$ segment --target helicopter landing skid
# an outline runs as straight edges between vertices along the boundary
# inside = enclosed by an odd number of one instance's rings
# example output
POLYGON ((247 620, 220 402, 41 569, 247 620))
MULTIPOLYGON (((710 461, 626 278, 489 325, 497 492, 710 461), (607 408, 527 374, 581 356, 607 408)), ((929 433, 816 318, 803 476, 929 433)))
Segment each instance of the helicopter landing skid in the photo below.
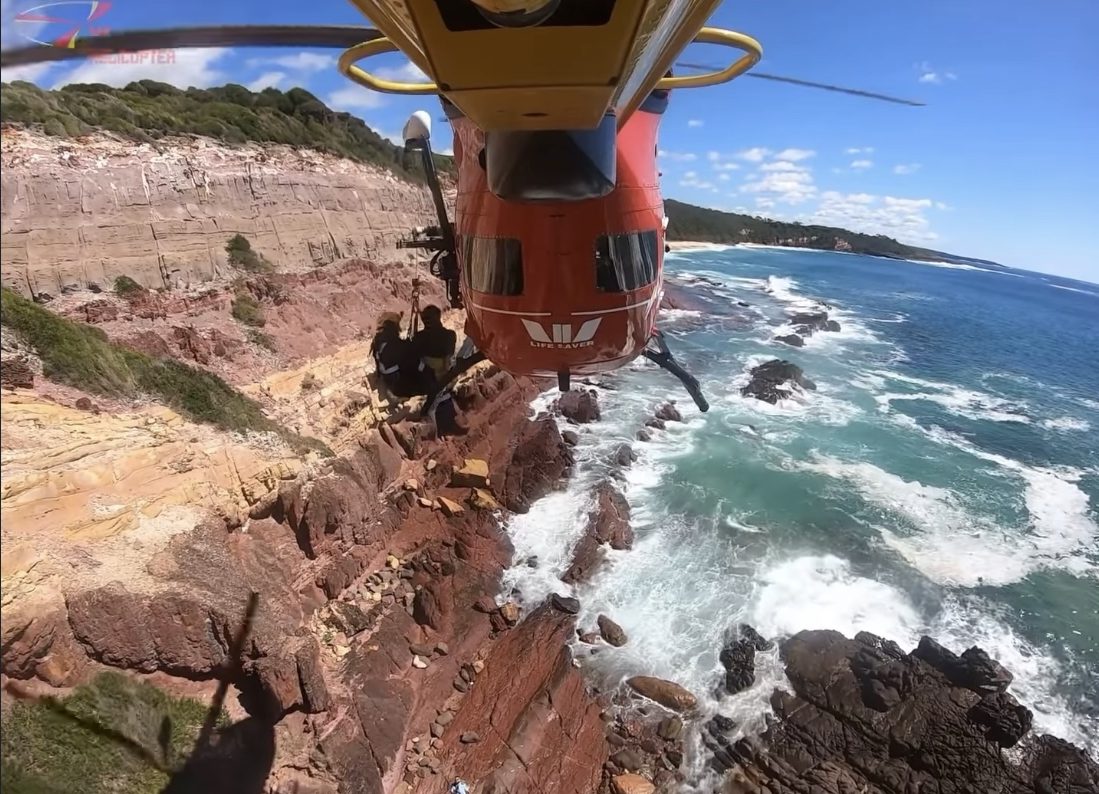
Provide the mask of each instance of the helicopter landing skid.
POLYGON ((643 356, 675 376, 681 381, 700 411, 706 413, 709 409, 709 404, 703 395, 698 380, 684 369, 675 359, 668 347, 661 332, 657 330, 653 334, 650 343, 656 342, 657 350, 647 346, 642 352, 643 356))

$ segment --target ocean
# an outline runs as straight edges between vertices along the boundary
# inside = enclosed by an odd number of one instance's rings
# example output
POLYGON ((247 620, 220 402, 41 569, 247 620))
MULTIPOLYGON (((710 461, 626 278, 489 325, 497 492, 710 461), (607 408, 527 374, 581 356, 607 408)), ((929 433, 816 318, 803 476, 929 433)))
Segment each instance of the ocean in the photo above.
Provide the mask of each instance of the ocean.
MULTIPOLYGON (((701 415, 673 378, 640 361, 597 384, 604 421, 580 428, 577 474, 566 491, 549 496, 509 525, 517 560, 505 583, 530 604, 553 592, 571 592, 583 602, 579 625, 589 628, 603 611, 623 626, 630 639, 623 649, 574 647, 591 680, 607 688, 636 673, 680 681, 699 696, 705 714, 726 713, 748 734, 761 728, 771 691, 785 682, 777 651, 759 656, 756 685, 737 696, 722 695, 719 654, 726 631, 745 621, 772 638, 806 629, 869 630, 911 649, 925 633, 957 652, 979 644, 1016 676, 1010 690, 1035 713, 1035 726, 1099 753, 1099 366, 1099 286, 1026 271, 889 260, 841 253, 737 247, 677 252, 667 257, 667 283, 706 303, 707 311, 665 310, 661 322, 673 349, 702 383, 713 408, 701 415), (615 553, 593 580, 570 589, 558 579, 585 524, 594 485, 613 473, 614 450, 629 442, 640 458, 617 481, 632 505, 635 548, 615 553), (754 364, 780 357, 798 364, 819 387, 773 406, 739 394, 754 364), (800 350, 773 341, 792 311, 815 308, 823 301, 843 330, 816 334, 800 350), (656 406, 675 398, 685 418, 641 443, 634 436, 656 406)), ((692 785, 706 791, 705 758, 694 738, 692 785)), ((555 395, 549 392, 533 406, 545 410, 555 395)))

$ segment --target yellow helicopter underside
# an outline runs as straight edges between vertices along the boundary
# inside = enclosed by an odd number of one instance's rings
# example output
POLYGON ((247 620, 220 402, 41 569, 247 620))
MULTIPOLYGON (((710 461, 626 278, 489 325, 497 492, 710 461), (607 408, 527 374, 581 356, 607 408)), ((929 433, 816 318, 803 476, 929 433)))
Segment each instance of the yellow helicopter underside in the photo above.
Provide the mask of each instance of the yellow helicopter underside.
MULTIPOLYGON (((486 24, 477 29, 455 29, 454 18, 445 19, 439 7, 454 0, 351 0, 386 38, 354 47, 341 58, 340 67, 348 77, 369 88, 392 93, 443 94, 477 125, 487 130, 583 129, 596 127, 608 111, 615 112, 621 124, 655 87, 676 88, 709 85, 731 79, 754 65, 761 55, 758 43, 744 35, 702 27, 720 0, 616 0, 603 24, 536 25, 529 27, 498 27, 486 24), (745 55, 722 72, 671 79, 663 78, 680 52, 695 39, 744 49, 745 55), (356 62, 375 54, 399 49, 435 82, 418 84, 400 83, 374 77, 356 62)), ((491 11, 499 8, 500 0, 474 0, 491 11)))

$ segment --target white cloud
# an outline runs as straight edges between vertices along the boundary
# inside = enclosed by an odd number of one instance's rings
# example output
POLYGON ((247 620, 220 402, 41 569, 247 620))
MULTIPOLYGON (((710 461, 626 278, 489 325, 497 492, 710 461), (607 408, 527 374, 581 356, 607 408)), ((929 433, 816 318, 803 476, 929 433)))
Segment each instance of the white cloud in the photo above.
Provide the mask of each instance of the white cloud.
POLYGON ((774 200, 766 197, 757 197, 755 200, 755 204, 758 209, 772 209, 775 205, 774 200))
POLYGON ((712 150, 707 152, 707 158, 710 162, 715 163, 722 161, 723 156, 720 152, 712 150))
POLYGON ((687 122, 687 126, 690 128, 699 128, 705 125, 703 119, 689 119, 687 122))
POLYGON ((685 174, 683 179, 678 183, 682 187, 687 187, 702 190, 707 190, 716 191, 716 186, 712 183, 708 181, 698 179, 696 172, 690 171, 685 174))
POLYGON ((783 161, 765 164, 740 187, 741 192, 761 194, 760 196, 776 203, 795 205, 803 203, 815 195, 817 191, 810 169, 796 164, 783 161))
POLYGON ((55 66, 56 62, 48 62, 5 68, 3 71, 2 78, 4 82, 11 82, 19 80, 31 82, 36 82, 55 66))
POLYGON ((890 196, 878 196, 865 193, 846 194, 838 191, 825 191, 820 196, 820 203, 814 212, 801 216, 800 221, 838 226, 862 233, 883 234, 909 242, 926 243, 937 239, 924 212, 935 204, 928 198, 902 198, 890 196))
POLYGON ((763 161, 767 156, 771 154, 771 150, 761 147, 754 147, 738 152, 736 156, 746 161, 758 163, 763 161))
POLYGON ((908 163, 906 164, 898 164, 893 167, 893 173, 899 175, 910 175, 915 173, 923 167, 920 163, 908 163))
POLYGON ((287 76, 286 72, 280 71, 269 71, 263 73, 245 85, 251 91, 260 91, 269 87, 277 87, 285 80, 287 76))
POLYGON ((347 111, 378 108, 385 104, 385 98, 381 94, 356 85, 346 85, 330 94, 326 102, 329 107, 339 110, 347 111))
POLYGON ((399 66, 393 67, 382 67, 377 69, 375 74, 383 79, 414 83, 427 82, 431 82, 431 80, 422 69, 410 61, 399 66))
POLYGON ((851 162, 849 167, 853 170, 865 170, 873 167, 874 163, 868 159, 860 159, 851 162))
POLYGON ((787 148, 774 155, 774 159, 779 161, 798 162, 815 156, 816 152, 812 150, 793 148, 787 148))
POLYGON ((697 173, 694 171, 688 171, 683 175, 686 180, 692 180, 697 178, 697 173))
POLYGON ((720 181, 729 181, 731 178, 729 174, 725 172, 718 174, 717 179, 720 181))
POLYGON ((845 150, 845 153, 849 155, 866 154, 873 154, 875 150, 874 147, 850 147, 845 150))
POLYGON ((268 58, 251 58, 246 61, 247 65, 252 67, 267 65, 277 66, 290 71, 301 72, 312 72, 321 71, 335 66, 336 60, 335 56, 324 54, 303 51, 294 54, 268 58))
POLYGON ((227 81, 227 74, 217 68, 217 63, 230 51, 227 47, 151 51, 147 53, 132 53, 120 55, 119 62, 111 62, 105 57, 102 61, 89 60, 55 79, 54 88, 73 83, 103 83, 117 88, 137 80, 150 79, 171 84, 181 88, 194 87, 202 88, 227 81))
POLYGON ((957 79, 957 75, 952 71, 935 69, 927 62, 921 62, 916 68, 919 73, 918 82, 924 84, 932 84, 939 85, 949 81, 953 81, 957 79))
POLYGON ((674 162, 692 162, 697 159, 697 155, 690 152, 679 152, 663 150, 658 150, 658 157, 664 159, 674 162))
POLYGON ((761 164, 758 169, 763 172, 779 172, 784 171, 789 172, 800 171, 804 169, 792 162, 782 160, 761 164))
POLYGON ((942 211, 949 211, 954 208, 944 202, 938 201, 934 203, 936 209, 942 211))
POLYGON ((721 162, 714 165, 714 169, 718 171, 729 171, 738 170, 741 168, 740 164, 732 162, 721 162))

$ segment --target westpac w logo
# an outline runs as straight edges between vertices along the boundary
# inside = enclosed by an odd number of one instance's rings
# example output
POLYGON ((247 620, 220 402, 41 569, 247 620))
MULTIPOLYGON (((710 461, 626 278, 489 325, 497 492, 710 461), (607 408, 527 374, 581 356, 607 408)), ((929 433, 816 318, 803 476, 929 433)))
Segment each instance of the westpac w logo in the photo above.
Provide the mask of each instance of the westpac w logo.
POLYGON ((522 322, 530 338, 532 347, 573 349, 591 346, 595 335, 601 322, 601 318, 593 318, 582 323, 575 333, 572 324, 550 324, 549 331, 540 323, 523 317, 522 322))

